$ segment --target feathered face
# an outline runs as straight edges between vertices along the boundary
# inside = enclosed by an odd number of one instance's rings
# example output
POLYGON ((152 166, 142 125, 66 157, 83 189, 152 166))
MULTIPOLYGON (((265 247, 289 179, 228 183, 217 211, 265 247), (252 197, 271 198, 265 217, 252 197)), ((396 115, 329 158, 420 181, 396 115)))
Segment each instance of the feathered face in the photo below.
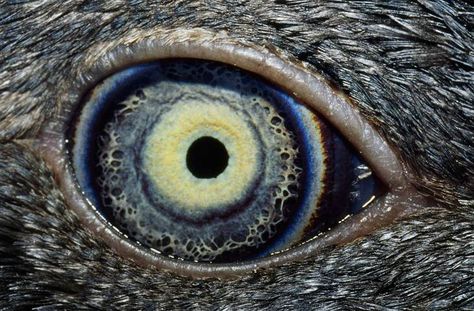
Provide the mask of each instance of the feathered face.
POLYGON ((155 3, 110 1, 20 2, 11 1, 0 5, 0 90, 0 303, 6 310, 42 307, 81 309, 255 309, 468 308, 473 306, 473 174, 473 68, 472 5, 461 2, 290 1, 267 2, 223 1, 172 1, 155 3))

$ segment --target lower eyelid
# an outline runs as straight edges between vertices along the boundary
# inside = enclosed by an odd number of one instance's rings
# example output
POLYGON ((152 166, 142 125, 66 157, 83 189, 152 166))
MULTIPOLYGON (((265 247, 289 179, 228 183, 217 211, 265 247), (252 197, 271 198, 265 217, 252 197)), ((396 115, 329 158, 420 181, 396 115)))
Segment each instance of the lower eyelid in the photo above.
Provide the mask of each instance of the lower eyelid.
POLYGON ((100 80, 118 70, 134 64, 172 57, 190 57, 218 61, 234 65, 257 74, 279 85, 322 115, 336 127, 361 153, 372 168, 393 192, 375 203, 375 209, 366 210, 356 217, 352 217, 318 239, 317 243, 309 242, 288 252, 269 257, 264 261, 249 262, 238 266, 225 264, 213 265, 186 263, 180 263, 182 272, 198 278, 208 277, 211 270, 213 277, 229 277, 248 272, 253 269, 268 267, 305 257, 315 253, 322 247, 348 241, 356 237, 361 236, 404 215, 409 211, 403 208, 408 200, 415 197, 414 192, 408 185, 405 172, 393 152, 377 132, 366 122, 344 96, 333 89, 320 77, 312 73, 301 64, 296 65, 264 49, 235 42, 229 39, 223 34, 216 34, 200 30, 179 30, 145 35, 143 39, 136 39, 138 35, 123 39, 113 44, 108 44, 106 49, 98 55, 89 54, 87 63, 93 65, 81 70, 80 78, 73 83, 72 91, 63 104, 63 108, 60 119, 47 125, 34 146, 50 164, 58 177, 67 201, 85 222, 87 227, 107 241, 109 245, 125 257, 132 258, 144 265, 153 265, 165 270, 175 270, 177 264, 175 260, 166 259, 158 261, 150 252, 145 252, 133 244, 120 238, 113 229, 100 220, 91 206, 77 190, 73 181, 71 169, 65 161, 65 149, 64 132, 72 113, 77 107, 80 97, 100 80))

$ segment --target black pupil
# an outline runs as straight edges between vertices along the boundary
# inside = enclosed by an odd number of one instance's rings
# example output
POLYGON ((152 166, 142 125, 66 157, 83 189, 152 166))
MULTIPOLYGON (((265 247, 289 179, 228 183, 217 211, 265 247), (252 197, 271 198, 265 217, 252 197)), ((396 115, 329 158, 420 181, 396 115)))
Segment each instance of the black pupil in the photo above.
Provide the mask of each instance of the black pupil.
POLYGON ((198 178, 215 178, 225 170, 228 164, 229 156, 225 147, 220 141, 212 137, 205 136, 194 141, 188 149, 186 159, 187 167, 194 176, 198 178))

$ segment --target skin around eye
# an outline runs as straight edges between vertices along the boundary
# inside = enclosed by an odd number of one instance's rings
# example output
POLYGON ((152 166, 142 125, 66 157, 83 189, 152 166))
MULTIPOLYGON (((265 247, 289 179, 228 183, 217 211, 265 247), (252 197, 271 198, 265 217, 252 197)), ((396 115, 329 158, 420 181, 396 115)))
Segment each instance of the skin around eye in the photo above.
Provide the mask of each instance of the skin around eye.
MULTIPOLYGON (((297 64, 276 54, 244 42, 235 42, 229 39, 223 34, 213 34, 201 30, 187 31, 182 30, 158 34, 141 34, 139 41, 136 34, 97 50, 89 58, 84 70, 72 84, 69 98, 65 99, 60 117, 46 126, 36 147, 51 164, 60 180, 67 201, 89 228, 100 235, 109 245, 122 255, 145 265, 155 265, 163 269, 198 277, 225 277, 279 264, 283 262, 309 256, 321 247, 350 241, 392 221, 408 212, 405 202, 420 200, 408 186, 406 175, 396 157, 380 136, 359 115, 350 104, 349 100, 326 84, 322 78, 309 71, 303 64, 297 64), (74 177, 74 169, 68 161, 68 139, 71 135, 71 123, 82 107, 79 103, 87 92, 105 78, 131 66, 162 59, 189 57, 235 65, 242 69, 255 73, 292 94, 295 99, 306 104, 312 110, 317 112, 341 133, 361 154, 363 159, 389 189, 390 193, 373 203, 373 207, 345 220, 323 235, 316 235, 302 244, 287 251, 283 248, 270 251, 278 253, 269 257, 251 259, 241 263, 208 264, 176 261, 165 257, 155 256, 153 252, 135 243, 128 241, 95 210, 99 200, 105 200, 88 192, 86 182, 79 188, 74 177)), ((143 164, 150 168, 155 166, 154 160, 144 157, 143 164)), ((157 148, 151 141, 143 144, 145 150, 152 150, 157 148)), ((211 137, 210 133, 201 133, 198 138, 211 137)), ((157 186, 158 181, 153 181, 156 187, 167 188, 166 183, 157 186)), ((156 138, 164 129, 155 129, 156 138)), ((212 137, 220 141, 226 138, 222 137, 212 137)), ((113 176, 103 178, 111 181, 113 176)), ((224 111, 219 111, 219 115, 225 115, 224 111)), ((89 177, 78 177, 84 181, 89 177)), ((248 155, 256 153, 247 150, 248 155)))

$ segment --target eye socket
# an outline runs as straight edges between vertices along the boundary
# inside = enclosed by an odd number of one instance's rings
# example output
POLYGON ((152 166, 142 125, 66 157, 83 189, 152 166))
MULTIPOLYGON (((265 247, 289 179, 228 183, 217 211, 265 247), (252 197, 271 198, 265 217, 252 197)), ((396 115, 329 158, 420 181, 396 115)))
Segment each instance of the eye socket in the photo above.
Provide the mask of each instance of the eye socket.
MULTIPOLYGON (((268 266, 309 255, 320 247, 346 242, 370 231, 378 226, 388 223, 405 212, 404 208, 399 208, 409 197, 403 172, 394 155, 374 130, 364 122, 343 96, 334 91, 318 77, 311 73, 303 67, 294 65, 291 61, 283 59, 270 52, 231 41, 224 36, 206 33, 201 31, 186 33, 182 31, 175 33, 167 33, 158 38, 154 37, 146 37, 138 43, 128 44, 124 46, 118 45, 99 56, 94 64, 80 76, 79 84, 73 86, 77 94, 85 94, 85 88, 91 89, 102 79, 109 76, 98 88, 106 88, 113 84, 109 80, 126 80, 125 76, 131 77, 134 70, 153 67, 158 64, 163 65, 166 61, 160 60, 172 57, 206 59, 208 64, 216 61, 236 65, 241 68, 262 76, 267 82, 278 84, 295 95, 290 97, 281 89, 268 87, 275 92, 271 96, 280 96, 281 103, 275 107, 263 107, 275 110, 277 116, 280 110, 285 112, 285 117, 280 119, 282 124, 289 123, 282 129, 290 135, 304 119, 311 119, 308 123, 317 124, 320 132, 331 132, 331 135, 342 141, 342 145, 348 150, 347 144, 331 126, 336 125, 344 137, 363 154, 369 155, 364 158, 376 172, 391 191, 389 195, 385 196, 374 202, 371 212, 364 211, 358 215, 354 216, 335 226, 340 217, 327 222, 326 227, 312 230, 310 235, 306 235, 301 239, 278 239, 279 243, 273 241, 272 246, 259 249, 259 254, 254 257, 247 247, 243 253, 237 252, 243 259, 244 263, 208 264, 176 261, 157 256, 139 245, 123 239, 123 235, 116 231, 115 227, 109 225, 110 217, 103 219, 95 209, 105 198, 97 194, 97 185, 93 185, 92 178, 84 173, 86 167, 91 165, 85 160, 101 162, 102 158, 92 159, 90 149, 106 146, 94 146, 92 136, 104 132, 97 128, 105 129, 110 122, 93 122, 89 120, 81 120, 85 127, 95 127, 93 131, 79 130, 84 136, 75 136, 74 146, 75 150, 72 155, 78 183, 74 177, 74 168, 69 165, 66 144, 71 131, 65 137, 66 129, 70 129, 70 122, 74 120, 75 114, 80 107, 78 97, 72 92, 59 120, 51 123, 46 127, 38 144, 38 148, 53 166, 56 171, 67 199, 88 227, 97 232, 113 247, 122 254, 146 265, 152 264, 168 269, 196 276, 208 276, 211 271, 213 276, 224 276, 268 266), (268 257, 263 257, 271 253, 277 252, 306 241, 307 242, 288 251, 268 257), (298 117, 294 117, 294 112, 283 111, 291 106, 300 107, 298 117), (314 235, 332 227, 335 227, 323 237, 314 235), (305 108, 299 104, 295 97, 308 105, 310 109, 305 108), (146 61, 155 61, 155 63, 132 66, 146 61), (312 110, 322 114, 324 118, 314 116, 312 110), (287 121, 288 114, 298 121, 294 122, 287 121), (130 68, 120 72, 125 66, 130 68), (314 236, 314 242, 309 240, 314 236)), ((182 252, 177 257, 191 260, 229 262, 229 258, 236 258, 232 252, 211 257, 193 255, 188 257, 182 252)), ((366 198, 381 191, 375 179, 371 179, 372 189, 359 202, 358 208, 364 205, 366 198)), ((84 110, 102 109, 101 104, 86 104, 81 112, 81 119, 86 115, 92 116, 97 119, 100 113, 84 114, 84 110)), ((363 166, 363 160, 351 151, 347 151, 355 161, 352 165, 352 169, 362 168, 369 172, 371 171, 363 166)), ((103 163, 108 163, 113 167, 111 158, 105 157, 101 167, 103 175, 109 168, 103 163)), ((99 102, 103 93, 94 88, 91 98, 99 102)), ((294 151, 305 144, 299 145, 290 139, 286 146, 294 151)), ((149 91, 136 93, 137 89, 134 94, 135 98, 146 97, 149 91)), ((109 121, 117 116, 110 111, 118 112, 115 108, 109 111, 109 121)), ((340 216, 357 212, 357 208, 348 212, 346 208, 340 216)), ((141 126, 144 132, 149 126, 137 122, 136 125, 141 126)), ((103 181, 113 179, 115 175, 101 177, 103 181)), ((211 137, 214 132, 193 138, 211 137)), ((148 166, 152 169, 156 163, 151 159, 148 166)), ((146 233, 140 243, 147 245, 146 233)), ((117 104, 117 100, 106 100, 108 104, 117 104)), ((293 158, 281 155, 271 159, 293 158)), ((300 169, 304 160, 293 166, 300 169)), ((159 137, 163 130, 156 130, 155 136, 159 137)), ((188 113, 190 116, 199 109, 188 113)), ((145 142, 143 146, 153 145, 145 142)), ((181 113, 174 117, 183 117, 181 113)), ((301 135, 292 135, 301 139, 301 135)), ((184 158, 187 152, 181 152, 184 158)), ((190 172, 186 167, 182 171, 190 172)), ((109 189, 108 193, 112 193, 114 189, 109 189)), ((133 236, 133 230, 127 234, 133 236)), ((295 176, 296 185, 299 177, 295 176)), ((335 170, 332 175, 338 175, 335 170)), ((102 186, 109 186, 104 182, 102 186)), ((225 112, 219 111, 222 116, 225 112)), ((147 165, 146 158, 143 163, 147 165)), ((75 135, 79 131, 73 131, 75 135)), ((254 154, 254 151, 246 154, 254 154)), ((164 247, 161 251, 166 252, 164 247)))

